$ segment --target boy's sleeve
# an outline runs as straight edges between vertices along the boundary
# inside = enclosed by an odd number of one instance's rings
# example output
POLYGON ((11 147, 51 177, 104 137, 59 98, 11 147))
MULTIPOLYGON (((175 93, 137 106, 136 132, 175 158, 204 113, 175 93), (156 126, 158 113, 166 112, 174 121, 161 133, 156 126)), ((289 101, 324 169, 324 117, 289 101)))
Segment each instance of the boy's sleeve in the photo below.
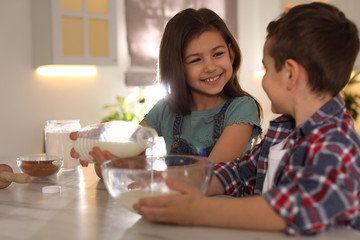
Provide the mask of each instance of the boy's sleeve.
POLYGON ((348 225, 360 229, 359 199, 360 193, 360 160, 357 145, 344 135, 339 133, 334 136, 328 136, 320 139, 310 145, 307 152, 305 166, 299 169, 289 170, 270 191, 266 192, 264 195, 268 202, 276 212, 286 220, 288 226, 286 230, 287 234, 292 235, 313 235, 325 230, 333 223, 348 225))
POLYGON ((217 176, 222 184, 225 190, 225 194, 237 197, 244 196, 249 196, 253 195, 256 181, 257 163, 263 141, 257 145, 242 158, 238 158, 233 161, 219 163, 215 165, 214 172, 215 176, 217 176))

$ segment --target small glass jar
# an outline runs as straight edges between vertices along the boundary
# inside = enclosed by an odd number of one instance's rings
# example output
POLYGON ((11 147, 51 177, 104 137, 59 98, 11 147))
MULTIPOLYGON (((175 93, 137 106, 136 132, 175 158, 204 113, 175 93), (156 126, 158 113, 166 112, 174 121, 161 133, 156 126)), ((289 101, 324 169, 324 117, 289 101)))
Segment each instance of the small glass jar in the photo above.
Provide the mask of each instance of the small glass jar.
POLYGON ((63 157, 63 163, 62 170, 73 170, 77 169, 80 165, 79 160, 71 157, 70 152, 74 145, 74 141, 70 139, 70 133, 81 129, 80 120, 47 120, 45 128, 45 153, 48 155, 59 155, 63 157))

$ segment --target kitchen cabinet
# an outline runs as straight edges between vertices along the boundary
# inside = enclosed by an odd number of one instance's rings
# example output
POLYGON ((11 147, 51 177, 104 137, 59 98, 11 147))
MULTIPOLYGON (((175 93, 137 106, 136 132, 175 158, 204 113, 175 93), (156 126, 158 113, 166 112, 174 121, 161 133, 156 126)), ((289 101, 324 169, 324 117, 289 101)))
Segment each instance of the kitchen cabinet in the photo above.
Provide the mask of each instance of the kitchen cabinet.
POLYGON ((117 65, 116 34, 116 0, 31 0, 32 40, 33 59, 34 67, 51 64, 62 65, 117 65))

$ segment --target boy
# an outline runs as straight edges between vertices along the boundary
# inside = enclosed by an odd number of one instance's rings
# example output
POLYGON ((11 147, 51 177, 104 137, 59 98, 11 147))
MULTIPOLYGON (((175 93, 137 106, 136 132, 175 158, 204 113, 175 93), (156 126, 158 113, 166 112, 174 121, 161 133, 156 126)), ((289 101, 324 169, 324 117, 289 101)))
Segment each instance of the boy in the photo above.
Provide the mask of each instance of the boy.
POLYGON ((139 213, 150 220, 177 224, 200 225, 260 230, 283 231, 290 235, 312 235, 325 230, 332 224, 344 224, 360 230, 360 140, 354 129, 352 120, 339 94, 348 81, 359 49, 359 40, 357 28, 335 7, 321 3, 312 3, 294 7, 290 11, 268 25, 268 34, 264 45, 263 62, 266 72, 263 78, 262 85, 272 104, 272 112, 284 115, 271 122, 268 132, 262 142, 241 159, 215 165, 215 174, 209 190, 209 195, 224 194, 242 198, 208 198, 189 186, 169 179, 167 185, 183 194, 140 199, 134 206, 139 213))

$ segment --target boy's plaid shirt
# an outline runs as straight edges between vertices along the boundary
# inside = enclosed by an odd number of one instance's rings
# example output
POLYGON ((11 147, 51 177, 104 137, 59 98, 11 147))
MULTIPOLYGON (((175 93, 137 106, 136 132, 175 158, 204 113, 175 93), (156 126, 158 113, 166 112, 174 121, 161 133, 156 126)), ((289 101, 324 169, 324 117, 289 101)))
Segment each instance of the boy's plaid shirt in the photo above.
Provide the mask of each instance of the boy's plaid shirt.
POLYGON ((342 98, 338 94, 313 115, 313 116, 296 129, 294 120, 288 116, 281 116, 270 123, 269 129, 264 139, 241 159, 236 159, 232 162, 220 163, 215 166, 215 174, 221 181, 225 189, 225 193, 237 197, 242 197, 263 194, 273 209, 287 221, 286 233, 292 235, 311 235, 327 229, 331 224, 344 224, 360 230, 360 140, 354 129, 352 120, 344 105, 342 98), (262 193, 262 188, 265 177, 268 162, 267 158, 270 147, 280 142, 287 136, 290 146, 281 160, 274 179, 274 185, 268 192, 262 193))

